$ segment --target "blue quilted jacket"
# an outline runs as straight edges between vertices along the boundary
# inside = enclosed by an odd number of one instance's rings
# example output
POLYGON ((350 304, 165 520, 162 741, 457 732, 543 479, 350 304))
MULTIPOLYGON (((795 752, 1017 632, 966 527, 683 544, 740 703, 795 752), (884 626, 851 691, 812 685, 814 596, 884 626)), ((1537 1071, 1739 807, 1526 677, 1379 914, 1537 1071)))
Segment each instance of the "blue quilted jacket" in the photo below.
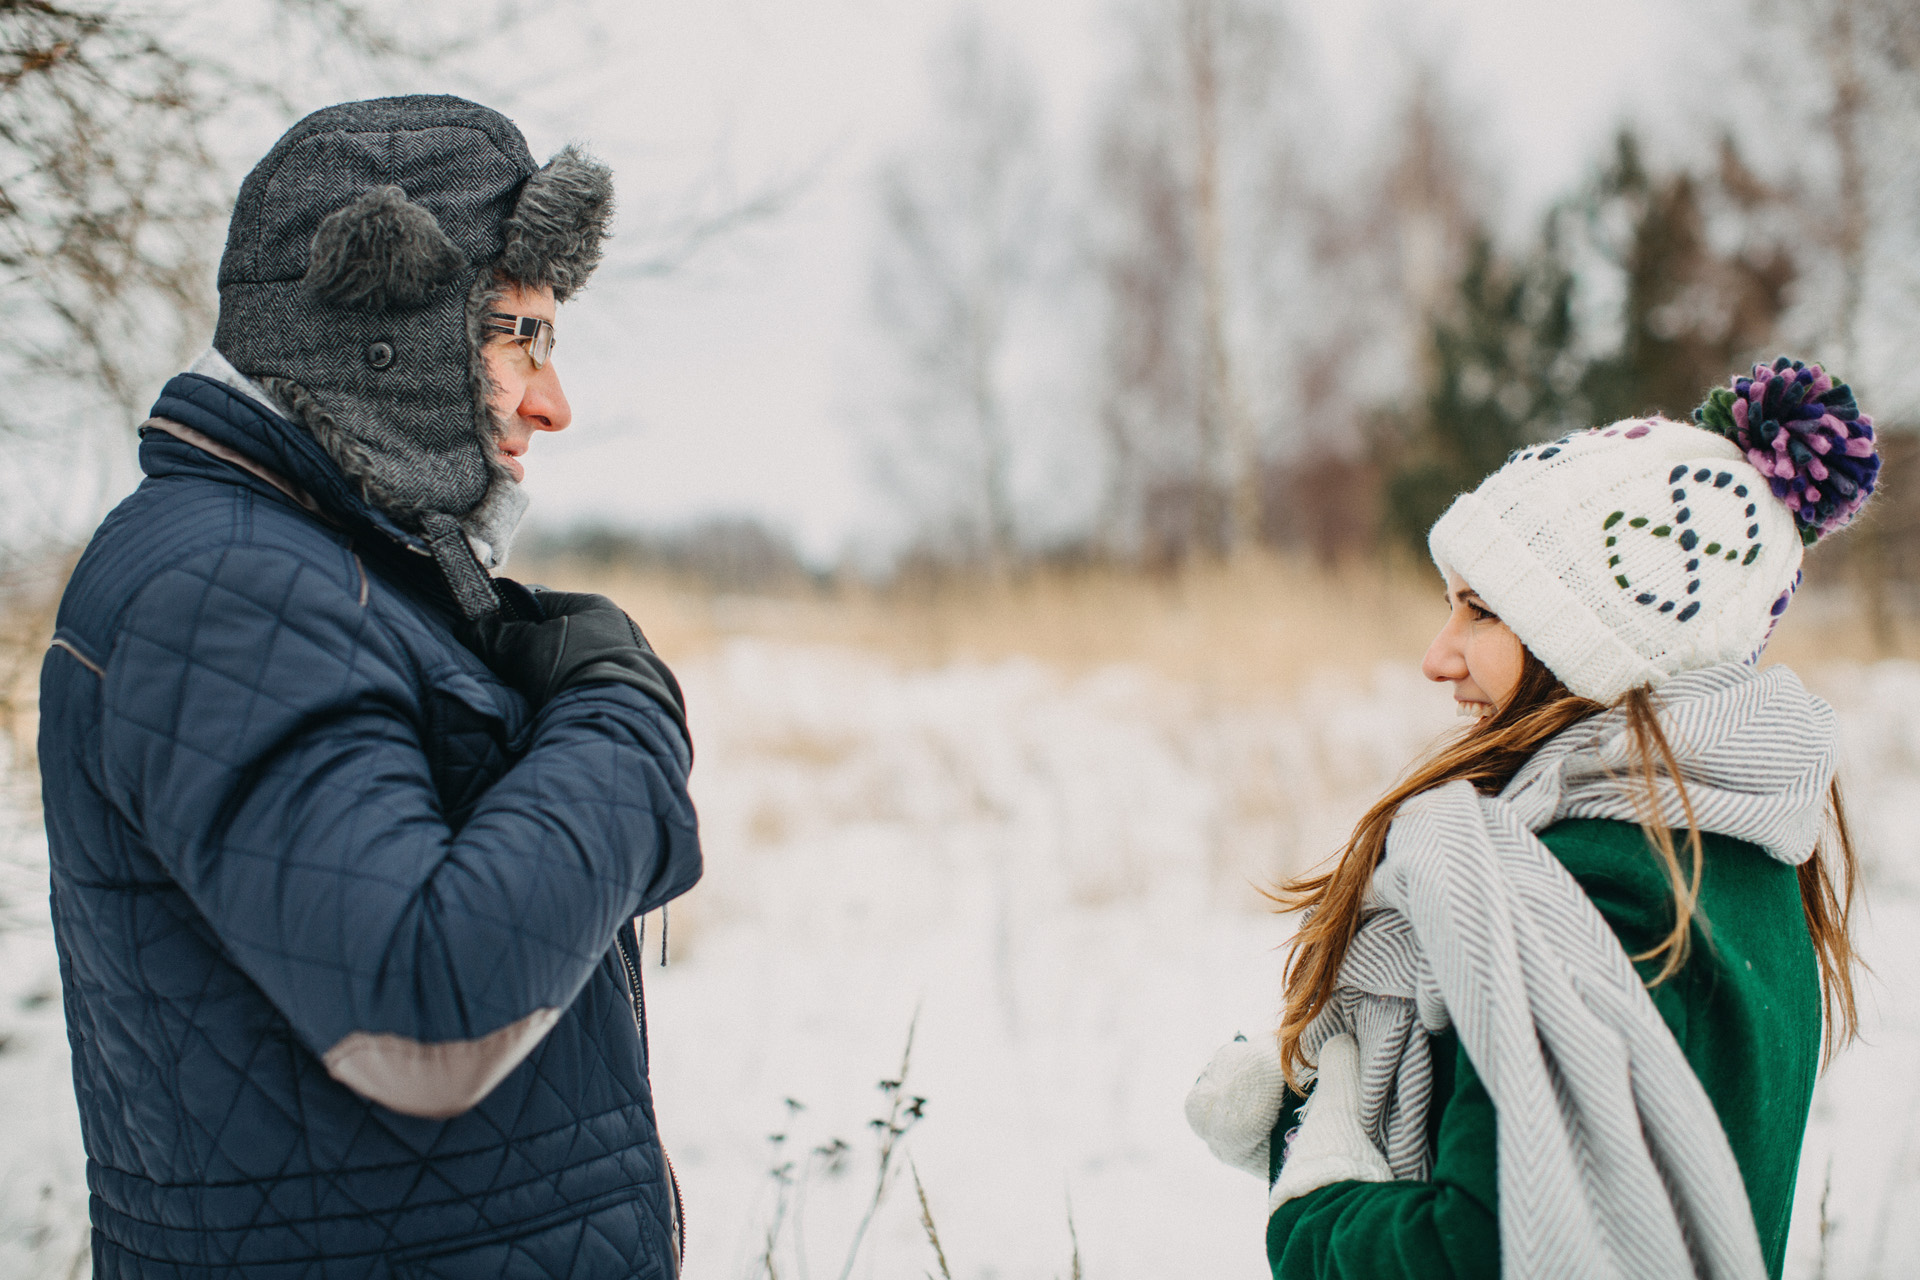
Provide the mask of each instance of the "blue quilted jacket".
POLYGON ((40 749, 57 937, 90 1186, 97 1277, 670 1277, 678 1267, 668 1231, 674 1204, 655 1127, 628 957, 632 918, 690 888, 701 871, 684 735, 658 705, 625 684, 590 684, 565 691, 536 713, 454 638, 452 606, 422 545, 358 499, 309 435, 219 382, 188 374, 169 382, 154 411, 186 430, 143 432, 143 484, 104 521, 71 578, 42 675, 40 749))

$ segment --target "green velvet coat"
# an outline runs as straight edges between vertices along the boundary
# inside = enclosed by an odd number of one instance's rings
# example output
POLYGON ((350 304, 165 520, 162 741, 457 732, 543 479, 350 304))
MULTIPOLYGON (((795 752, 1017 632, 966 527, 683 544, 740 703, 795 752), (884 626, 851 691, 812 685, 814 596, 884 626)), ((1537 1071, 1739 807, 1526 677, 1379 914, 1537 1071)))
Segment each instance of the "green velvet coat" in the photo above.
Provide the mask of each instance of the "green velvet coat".
MULTIPOLYGON (((1770 1277, 1781 1275, 1800 1149, 1819 1062, 1822 1016, 1817 964, 1800 902, 1796 872, 1751 844, 1707 834, 1702 884, 1688 963, 1650 994, 1714 1105, 1741 1170, 1770 1277)), ((1429 1121, 1437 1161, 1428 1182, 1335 1183, 1283 1204, 1269 1219, 1266 1247, 1275 1280, 1463 1280, 1499 1276, 1496 1113, 1491 1099, 1453 1031, 1433 1038, 1434 1104, 1429 1121)), ((1632 956, 1657 946, 1672 926, 1672 897, 1665 875, 1639 826, 1617 821, 1575 820, 1542 831, 1541 839, 1575 877, 1632 956)), ((1273 1150, 1294 1123, 1298 1099, 1290 1099, 1275 1130, 1273 1150)), ((1659 966, 1645 961, 1637 966, 1650 979, 1659 966)))

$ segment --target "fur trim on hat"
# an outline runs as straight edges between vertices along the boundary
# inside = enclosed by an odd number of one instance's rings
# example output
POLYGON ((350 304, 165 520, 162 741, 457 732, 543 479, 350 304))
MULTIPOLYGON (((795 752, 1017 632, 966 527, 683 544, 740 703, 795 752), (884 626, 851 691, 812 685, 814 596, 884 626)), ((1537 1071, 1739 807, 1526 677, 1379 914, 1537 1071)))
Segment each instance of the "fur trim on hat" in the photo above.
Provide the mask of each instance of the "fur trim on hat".
POLYGON ((469 291, 465 313, 470 391, 473 398, 473 416, 475 436, 494 471, 506 475, 504 466, 496 461, 499 445, 505 434, 504 425, 498 421, 491 404, 496 389, 484 354, 491 338, 486 319, 489 313, 500 310, 504 304, 505 286, 497 270, 482 270, 469 291))
MULTIPOLYGON (((307 389, 287 378, 262 377, 254 386, 271 400, 273 407, 309 432, 364 500, 418 530, 430 511, 394 492, 383 482, 374 456, 363 443, 344 430, 307 389)), ((459 520, 467 537, 481 541, 474 549, 484 568, 496 571, 505 565, 515 531, 530 502, 494 452, 489 452, 490 484, 480 503, 459 520)), ((486 438, 497 444, 501 425, 490 420, 486 438)), ((233 378, 246 381, 236 372, 233 378)))
POLYGON ((416 506, 402 500, 381 481, 372 453, 363 443, 342 428, 314 395, 306 388, 290 379, 262 375, 257 380, 291 420, 306 428, 367 503, 404 518, 417 514, 416 506))
POLYGON ((613 210, 613 191, 611 170, 578 148, 569 145, 525 181, 505 228, 506 247, 496 266, 507 279, 528 288, 550 287, 559 303, 583 288, 600 261, 613 210))
POLYGON ((409 199, 401 187, 388 185, 371 189, 351 203, 326 216, 313 237, 304 284, 320 300, 343 309, 366 312, 402 312, 415 310, 456 279, 469 263, 429 210, 409 199))

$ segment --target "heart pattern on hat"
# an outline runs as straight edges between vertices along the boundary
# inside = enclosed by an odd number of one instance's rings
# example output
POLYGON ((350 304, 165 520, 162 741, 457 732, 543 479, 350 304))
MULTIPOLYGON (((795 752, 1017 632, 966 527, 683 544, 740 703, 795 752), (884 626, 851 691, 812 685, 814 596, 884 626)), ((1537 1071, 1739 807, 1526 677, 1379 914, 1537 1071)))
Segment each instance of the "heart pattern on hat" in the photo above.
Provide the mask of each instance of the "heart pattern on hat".
POLYGON ((1687 622, 1700 612, 1699 592, 1709 563, 1751 568, 1762 552, 1756 495, 1730 471, 1717 467, 1675 465, 1668 476, 1671 507, 1665 514, 1649 515, 1614 509, 1600 523, 1615 583, 1636 604, 1672 616, 1676 622, 1687 622), (1666 555, 1650 563, 1646 553, 1657 545, 1670 549, 1666 555), (1736 521, 1737 534, 1724 532, 1729 516, 1736 521), (1680 573, 1673 572, 1674 550, 1682 557, 1680 573), (1709 505, 1717 510, 1695 510, 1709 505))
MULTIPOLYGON (((1773 490, 1777 475, 1758 466, 1739 442, 1720 432, 1654 415, 1595 427, 1521 449, 1470 494, 1462 495, 1429 532, 1429 547, 1441 572, 1468 582, 1538 659, 1574 693, 1608 704, 1637 686, 1656 687, 1672 674, 1725 662, 1753 662, 1793 594, 1806 540, 1801 513, 1773 490)), ((1836 444, 1830 438, 1822 464, 1834 475, 1836 444)), ((1786 454, 1797 461, 1796 436, 1787 440, 1786 454)), ((1766 420, 1787 422, 1785 406, 1766 420)))

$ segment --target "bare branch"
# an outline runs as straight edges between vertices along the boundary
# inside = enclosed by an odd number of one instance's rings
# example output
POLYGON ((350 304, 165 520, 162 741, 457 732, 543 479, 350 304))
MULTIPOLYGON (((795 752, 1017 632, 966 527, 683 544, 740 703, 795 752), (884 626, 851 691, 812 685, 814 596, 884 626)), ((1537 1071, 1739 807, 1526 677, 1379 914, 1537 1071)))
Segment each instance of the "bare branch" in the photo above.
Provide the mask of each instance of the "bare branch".
POLYGON ((641 233, 648 248, 629 258, 617 253, 601 267, 601 275, 608 280, 659 279, 679 272, 710 246, 753 226, 772 221, 789 211, 817 182, 827 163, 825 157, 794 175, 771 182, 744 196, 733 196, 731 182, 713 179, 701 184, 683 202, 697 207, 680 211, 641 233), (720 189, 717 197, 708 197, 704 192, 711 187, 720 189))
MULTIPOLYGON (((288 17, 304 24, 324 40, 372 59, 427 64, 437 63, 475 46, 483 36, 484 24, 469 25, 466 35, 423 40, 406 38, 401 26, 379 15, 407 11, 358 3, 353 0, 272 0, 288 17)), ((505 15, 511 20, 512 10, 505 15)))
POLYGON ((982 557, 993 572, 1005 572, 1018 553, 1019 533, 1012 479, 1016 440, 1028 435, 1009 380, 1010 336, 1041 271, 1049 197, 1036 88, 1023 62, 992 37, 977 14, 967 13, 950 28, 932 61, 936 99, 933 123, 881 167, 875 186, 881 230, 874 247, 869 288, 878 331, 893 357, 892 433, 875 443, 875 469, 890 477, 925 549, 959 558, 982 557))
POLYGON ((920 1208, 920 1220, 924 1231, 934 1251, 941 1280, 953 1280, 929 1201, 915 1164, 909 1158, 909 1166, 920 1208))

